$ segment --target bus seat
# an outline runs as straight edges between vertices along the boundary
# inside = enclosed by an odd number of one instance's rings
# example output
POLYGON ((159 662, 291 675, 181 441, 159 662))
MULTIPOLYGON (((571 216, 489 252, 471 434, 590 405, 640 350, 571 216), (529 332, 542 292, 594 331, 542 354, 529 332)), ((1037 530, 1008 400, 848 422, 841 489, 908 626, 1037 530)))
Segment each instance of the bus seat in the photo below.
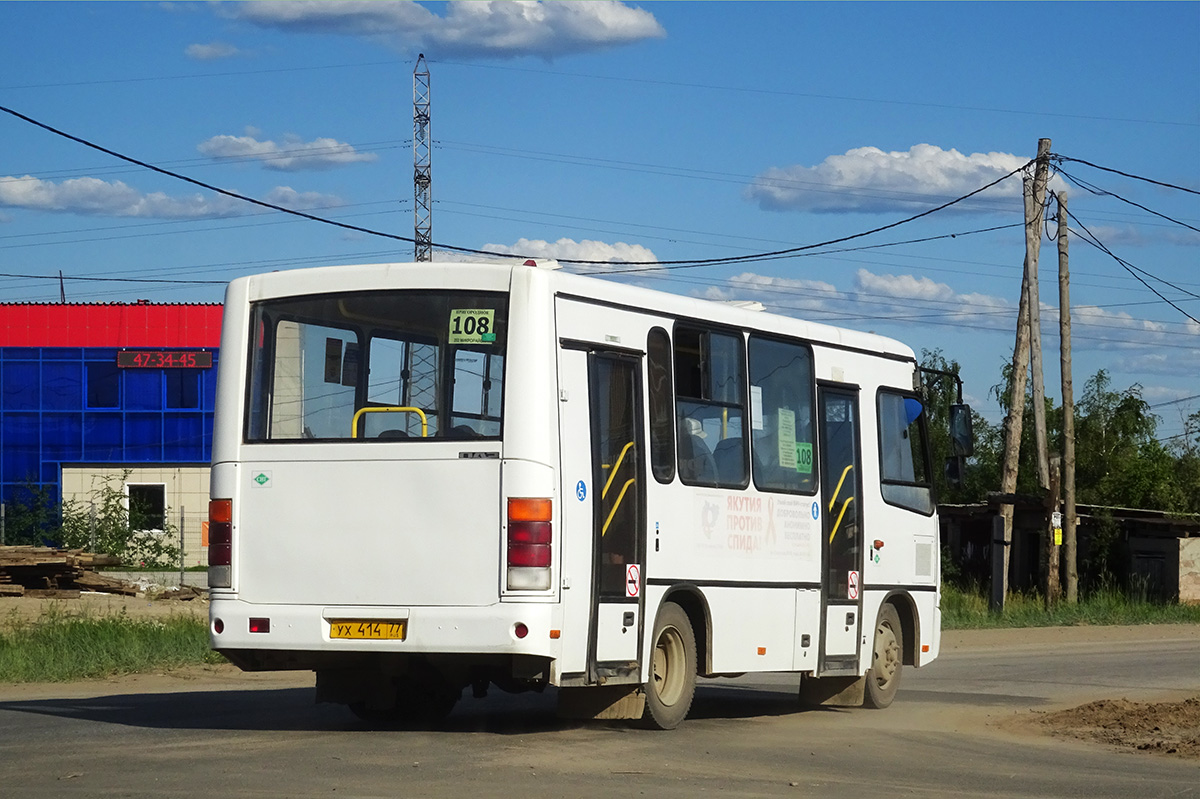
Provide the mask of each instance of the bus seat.
POLYGON ((746 468, 743 447, 743 439, 739 437, 730 437, 719 442, 712 453, 718 475, 722 483, 733 484, 739 484, 743 482, 746 476, 746 468))
POLYGON ((703 439, 697 435, 681 431, 679 442, 679 469, 681 479, 698 482, 712 483, 716 482, 717 476, 716 465, 712 454, 703 439))

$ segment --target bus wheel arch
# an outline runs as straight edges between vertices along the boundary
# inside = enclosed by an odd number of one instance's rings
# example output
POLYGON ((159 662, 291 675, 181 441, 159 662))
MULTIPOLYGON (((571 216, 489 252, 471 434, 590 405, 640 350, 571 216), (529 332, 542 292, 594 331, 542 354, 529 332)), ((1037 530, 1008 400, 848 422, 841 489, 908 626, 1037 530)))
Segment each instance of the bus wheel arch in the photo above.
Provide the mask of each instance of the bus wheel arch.
POLYGON ((697 673, 703 675, 712 676, 712 637, 711 614, 707 601, 703 594, 697 587, 689 585, 679 585, 670 589, 664 596, 659 607, 670 601, 683 609, 690 621, 695 641, 697 673))
POLYGON ((903 665, 915 667, 921 665, 919 656, 920 648, 920 630, 919 615, 915 602, 908 592, 896 591, 888 595, 884 601, 885 605, 890 604, 894 609, 898 617, 903 638, 902 643, 902 661, 903 665))

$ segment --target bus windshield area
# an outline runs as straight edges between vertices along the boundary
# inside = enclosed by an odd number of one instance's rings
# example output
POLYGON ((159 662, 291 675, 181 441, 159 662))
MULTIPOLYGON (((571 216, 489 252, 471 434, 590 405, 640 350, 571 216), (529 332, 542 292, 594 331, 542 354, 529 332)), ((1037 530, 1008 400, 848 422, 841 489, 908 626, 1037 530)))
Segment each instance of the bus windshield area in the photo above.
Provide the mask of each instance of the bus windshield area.
POLYGON ((487 291, 382 291, 298 297, 256 303, 251 316, 251 353, 245 437, 247 442, 325 440, 435 439, 500 438, 507 318, 507 295, 487 291))

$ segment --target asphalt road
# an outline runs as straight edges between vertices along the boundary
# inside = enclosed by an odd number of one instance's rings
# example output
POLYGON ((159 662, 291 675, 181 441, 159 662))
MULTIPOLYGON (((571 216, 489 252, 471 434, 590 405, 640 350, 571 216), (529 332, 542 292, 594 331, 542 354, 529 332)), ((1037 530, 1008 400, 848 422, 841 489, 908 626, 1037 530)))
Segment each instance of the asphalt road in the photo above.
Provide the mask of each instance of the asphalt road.
POLYGON ((1051 631, 949 636, 941 659, 922 670, 906 670, 896 703, 887 711, 800 709, 795 701, 796 678, 772 676, 703 682, 690 718, 676 732, 646 732, 614 723, 565 722, 554 717, 552 695, 464 699, 444 726, 434 730, 370 730, 340 707, 312 705, 311 675, 240 675, 227 670, 54 686, 0 686, 0 797, 425 797, 748 797, 1161 797, 1200 796, 1200 762, 1110 749, 1048 736, 1029 720, 1038 713, 1104 697, 1162 701, 1200 694, 1200 628, 1166 627, 1096 631, 1051 631))

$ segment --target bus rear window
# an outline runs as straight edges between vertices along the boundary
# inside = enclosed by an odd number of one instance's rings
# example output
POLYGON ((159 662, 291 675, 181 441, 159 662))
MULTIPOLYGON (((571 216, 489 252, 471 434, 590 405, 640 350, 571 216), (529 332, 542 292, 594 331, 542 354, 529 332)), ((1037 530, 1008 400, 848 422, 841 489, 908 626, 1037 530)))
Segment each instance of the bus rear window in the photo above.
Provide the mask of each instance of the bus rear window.
POLYGON ((499 293, 444 291, 382 291, 292 298, 256 303, 252 314, 251 349, 246 426, 246 441, 499 438, 501 430, 508 297, 499 293))

